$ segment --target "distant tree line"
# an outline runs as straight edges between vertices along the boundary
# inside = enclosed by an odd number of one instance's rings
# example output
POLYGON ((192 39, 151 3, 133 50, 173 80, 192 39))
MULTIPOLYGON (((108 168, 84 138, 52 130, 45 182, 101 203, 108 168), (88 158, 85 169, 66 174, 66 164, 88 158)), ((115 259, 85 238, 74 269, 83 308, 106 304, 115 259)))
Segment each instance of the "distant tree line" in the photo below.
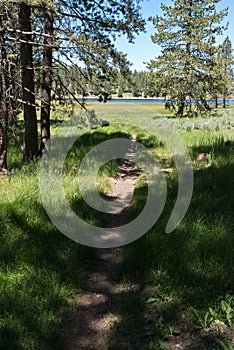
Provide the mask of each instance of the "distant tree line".
POLYGON ((128 96, 139 97, 153 97, 158 96, 159 91, 156 85, 153 81, 151 83, 151 76, 149 72, 143 71, 134 71, 128 70, 123 72, 116 70, 104 74, 94 69, 83 68, 83 69, 76 65, 61 66, 58 70, 62 81, 62 85, 69 86, 70 92, 78 97, 96 96, 107 95, 109 99, 113 96, 118 97, 128 96))
MULTIPOLYGON (((108 98, 117 97, 128 97, 153 98, 159 97, 165 98, 170 106, 175 102, 176 98, 170 99, 170 90, 165 87, 163 83, 164 76, 159 77, 153 70, 137 71, 128 70, 123 73, 117 70, 113 71, 111 75, 101 74, 94 69, 80 68, 78 65, 66 66, 57 67, 62 81, 62 85, 69 86, 70 91, 77 97, 83 97, 96 96, 98 101, 100 96, 106 95, 108 98)), ((217 56, 218 60, 217 64, 214 68, 212 82, 205 92, 205 100, 216 100, 216 107, 218 107, 218 100, 222 99, 224 109, 226 106, 226 99, 232 97, 234 93, 234 86, 233 53, 232 44, 228 36, 217 48, 217 56)), ((104 100, 100 98, 100 103, 104 100)))

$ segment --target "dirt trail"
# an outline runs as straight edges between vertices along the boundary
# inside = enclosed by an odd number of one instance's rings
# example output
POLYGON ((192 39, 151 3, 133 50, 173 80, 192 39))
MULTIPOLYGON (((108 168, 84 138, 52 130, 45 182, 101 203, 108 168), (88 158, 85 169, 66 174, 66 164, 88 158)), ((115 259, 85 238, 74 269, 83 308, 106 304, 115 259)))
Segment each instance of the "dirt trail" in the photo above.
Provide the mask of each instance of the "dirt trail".
MULTIPOLYGON (((121 305, 121 299, 123 291, 123 287, 115 282, 114 277, 119 264, 121 263, 121 248, 113 248, 111 249, 98 249, 97 254, 97 259, 93 268, 88 277, 87 292, 77 299, 77 303, 73 303, 73 318, 70 324, 69 341, 66 350, 108 350, 108 341, 113 324, 120 322, 119 312, 121 305)), ((134 161, 136 150, 136 142, 134 138, 126 155, 126 159, 119 168, 117 179, 109 179, 112 187, 110 196, 117 198, 110 214, 104 214, 105 227, 114 227, 123 225, 128 222, 128 206, 134 191, 140 172, 134 168, 134 161)))

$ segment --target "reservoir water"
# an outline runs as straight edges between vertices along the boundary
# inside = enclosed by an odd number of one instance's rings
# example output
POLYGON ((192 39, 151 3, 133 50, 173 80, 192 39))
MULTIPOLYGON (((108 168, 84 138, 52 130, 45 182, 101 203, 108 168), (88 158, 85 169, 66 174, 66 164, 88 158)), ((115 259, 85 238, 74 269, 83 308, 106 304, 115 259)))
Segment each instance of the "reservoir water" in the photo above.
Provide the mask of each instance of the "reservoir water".
MULTIPOLYGON (((107 100, 107 103, 132 103, 157 104, 164 104, 166 100, 162 99, 144 98, 128 99, 126 98, 113 98, 107 100)), ((96 98, 85 98, 84 102, 98 102, 98 99, 96 98)), ((226 100, 226 104, 228 105, 229 104, 233 105, 234 104, 234 100, 226 100)), ((215 100, 211 100, 206 102, 213 104, 215 103, 215 100)), ((224 100, 218 100, 218 104, 222 105, 223 101, 224 100)), ((101 101, 100 103, 102 103, 101 101)))

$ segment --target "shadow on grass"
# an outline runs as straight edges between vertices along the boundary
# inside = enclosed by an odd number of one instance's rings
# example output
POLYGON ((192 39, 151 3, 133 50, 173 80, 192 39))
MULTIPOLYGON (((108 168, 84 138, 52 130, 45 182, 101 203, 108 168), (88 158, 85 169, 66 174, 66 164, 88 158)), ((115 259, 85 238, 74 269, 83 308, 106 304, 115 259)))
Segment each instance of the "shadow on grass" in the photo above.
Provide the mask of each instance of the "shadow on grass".
POLYGON ((63 330, 61 321, 66 316, 65 312, 68 307, 68 300, 76 290, 86 290, 86 277, 92 262, 95 257, 95 250, 79 245, 71 241, 56 230, 49 221, 41 204, 31 200, 23 201, 14 207, 10 205, 1 209, 0 262, 1 285, 0 290, 0 303, 1 307, 0 318, 1 333, 0 342, 0 349, 45 349, 63 348, 61 335, 63 330))
MULTIPOLYGON (((109 349, 114 350, 126 349, 130 350, 157 349, 174 349, 177 343, 185 349, 199 349, 203 348, 209 350, 224 349, 218 345, 218 339, 233 334, 230 328, 230 318, 225 310, 220 305, 227 295, 233 296, 234 274, 233 267, 234 245, 233 227, 234 187, 234 180, 232 175, 234 171, 234 164, 226 160, 226 150, 224 145, 209 146, 223 159, 220 166, 201 169, 195 172, 195 183, 193 197, 187 215, 177 229, 171 234, 164 233, 169 214, 172 209, 177 188, 175 183, 168 184, 168 197, 163 216, 153 228, 143 237, 137 241, 125 247, 123 263, 120 270, 120 280, 130 285, 130 291, 123 294, 120 321, 113 328, 109 349), (217 330, 214 325, 215 320, 227 325, 224 332, 217 330)), ((136 190, 136 200, 131 211, 138 212, 141 208, 142 196, 146 190, 142 187, 136 190)), ((234 309, 234 298, 231 297, 229 307, 234 309)))
MULTIPOLYGON (((168 198, 164 215, 148 234, 124 248, 124 261, 118 272, 119 280, 128 286, 117 295, 107 290, 105 300, 102 305, 105 313, 111 311, 119 315, 119 322, 114 323, 109 349, 128 350, 160 349, 160 342, 173 346, 183 341, 187 349, 198 349, 205 345, 207 350, 214 350, 217 336, 215 331, 211 340, 199 331, 194 342, 187 345, 185 340, 196 332, 198 323, 205 322, 205 315, 210 306, 215 310, 218 303, 228 294, 233 295, 233 215, 234 199, 232 195, 234 188, 233 172, 234 164, 225 162, 226 152, 224 146, 207 145, 207 151, 215 148, 216 155, 225 158, 219 168, 215 166, 196 171, 193 199, 186 217, 177 229, 170 235, 163 234, 173 204, 177 188, 175 182, 168 183, 168 198), (117 309, 112 308, 114 297, 120 305, 117 309), (193 309, 200 315, 202 321, 195 319, 193 309)), ((0 324, 1 330, 0 349, 20 350, 25 349, 64 349, 64 344, 60 337, 66 324, 65 309, 74 290, 86 291, 86 278, 95 259, 96 251, 74 243, 58 232, 50 222, 40 202, 26 197, 17 199, 14 203, 0 207, 0 264, 1 268, 0 275, 1 280, 0 291, 0 324)), ((86 134, 79 139, 71 153, 71 166, 81 156, 81 152, 86 152, 96 144, 107 139, 106 132, 95 131, 93 136, 86 134)), ((147 188, 142 186, 137 189, 132 210, 133 216, 141 210, 147 188)), ((226 323, 226 315, 217 310, 215 316, 226 323)), ((108 138, 129 136, 123 133, 109 133, 108 138)), ((71 206, 78 211, 83 201, 74 201, 71 206)), ((92 328, 88 322, 83 325, 87 333, 92 328)), ((192 152, 204 152, 204 148, 194 148, 192 152)), ((90 212, 91 217, 96 216, 95 212, 90 212)))
MULTIPOLYGON (((22 194, 17 195, 12 203, 5 201, 0 204, 0 277, 1 281, 0 288, 0 349, 22 350, 29 349, 37 350, 52 349, 65 349, 63 333, 66 332, 69 304, 69 300, 80 291, 86 291, 87 276, 96 256, 96 250, 80 245, 63 236, 50 222, 38 196, 35 192, 39 191, 35 181, 31 197, 30 188, 24 188, 22 194)), ((74 163, 82 153, 87 153, 94 145, 106 140, 118 137, 128 137, 126 133, 102 130, 93 130, 92 135, 84 134, 77 142, 71 151, 68 166, 74 163)), ((18 164, 19 172, 12 173, 9 183, 9 194, 15 180, 20 191, 22 186, 27 186, 27 181, 36 175, 36 165, 32 164, 22 166, 18 164)), ((88 207, 84 207, 82 200, 71 204, 78 213, 83 205, 82 211, 88 213, 91 218, 95 218, 96 212, 91 212, 88 207)))
POLYGON ((192 154, 195 156, 201 153, 211 153, 215 156, 226 158, 224 157, 228 156, 232 151, 233 153, 234 146, 234 142, 229 140, 225 141, 222 136, 214 144, 204 143, 206 144, 201 144, 198 146, 192 148, 192 154))
MULTIPOLYGON (((94 147, 100 143, 105 141, 117 138, 122 138, 129 139, 129 134, 125 132, 119 131, 113 131, 112 127, 105 128, 105 132, 101 126, 99 129, 94 130, 90 130, 80 136, 74 144, 69 152, 67 156, 67 162, 65 162, 65 167, 69 167, 69 161, 74 163, 72 165, 78 165, 86 153, 90 151, 94 147)), ((20 144, 18 143, 9 144, 9 148, 8 165, 10 171, 19 170, 23 168, 30 168, 33 162, 22 162, 22 152, 20 146, 23 142, 22 135, 20 135, 20 144)), ((52 141, 56 146, 57 153, 60 154, 60 151, 70 143, 72 145, 74 138, 67 136, 56 137, 56 141, 55 143, 52 135, 52 141)), ((54 120, 55 126, 58 126, 57 122, 60 124, 64 121, 58 120, 54 120)), ((21 126, 19 129, 21 130, 21 126)), ((53 119, 52 122, 53 125, 53 119)))

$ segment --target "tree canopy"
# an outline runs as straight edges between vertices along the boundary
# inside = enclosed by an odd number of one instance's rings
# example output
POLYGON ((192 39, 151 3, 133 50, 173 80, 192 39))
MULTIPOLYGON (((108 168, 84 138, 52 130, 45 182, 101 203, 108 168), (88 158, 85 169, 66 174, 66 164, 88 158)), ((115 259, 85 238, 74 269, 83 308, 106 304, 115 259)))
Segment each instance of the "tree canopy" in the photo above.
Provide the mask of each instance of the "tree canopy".
MULTIPOLYGON (((112 0, 95 2, 74 0, 64 1, 23 0, 15 2, 8 0, 3 0, 0 5, 1 27, 0 60, 1 74, 5 69, 7 85, 8 97, 4 91, 3 86, 5 80, 1 79, 0 84, 0 92, 6 100, 6 106, 1 105, 0 135, 6 135, 7 113, 11 105, 13 111, 17 112, 19 108, 23 108, 24 122, 25 129, 23 151, 25 159, 37 157, 46 147, 50 134, 50 111, 52 95, 69 95, 69 87, 63 85, 57 67, 62 65, 67 66, 75 65, 80 66, 81 61, 88 71, 93 70, 97 74, 108 76, 116 69, 127 71, 129 66, 126 56, 115 48, 114 41, 118 35, 126 35, 129 41, 133 41, 135 35, 144 29, 145 21, 141 15, 140 0, 112 0), (41 108, 41 145, 38 149, 38 141, 36 109, 38 102, 41 108), (5 67, 7 63, 10 63, 8 71, 5 67), (17 108, 15 101, 18 101, 17 108)), ((4 157, 4 165, 6 169, 6 144, 1 137, 1 152, 0 157, 4 157)))

